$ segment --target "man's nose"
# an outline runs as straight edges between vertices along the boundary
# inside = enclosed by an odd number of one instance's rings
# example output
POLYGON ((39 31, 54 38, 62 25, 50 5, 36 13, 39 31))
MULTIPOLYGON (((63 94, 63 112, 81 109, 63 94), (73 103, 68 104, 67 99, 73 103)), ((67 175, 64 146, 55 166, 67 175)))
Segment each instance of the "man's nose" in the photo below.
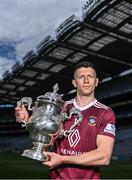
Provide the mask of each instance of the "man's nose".
POLYGON ((88 77, 85 77, 84 79, 84 83, 88 83, 89 82, 88 77))

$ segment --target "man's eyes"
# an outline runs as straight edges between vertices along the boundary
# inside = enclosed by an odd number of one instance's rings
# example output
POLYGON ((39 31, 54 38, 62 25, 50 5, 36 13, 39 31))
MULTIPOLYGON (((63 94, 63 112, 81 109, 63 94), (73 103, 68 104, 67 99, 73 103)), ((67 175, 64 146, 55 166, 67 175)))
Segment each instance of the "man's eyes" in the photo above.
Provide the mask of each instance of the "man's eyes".
POLYGON ((79 79, 86 78, 91 77, 89 78, 94 78, 94 75, 88 75, 87 77, 84 76, 80 76, 79 79))
POLYGON ((80 76, 79 79, 85 78, 84 77, 84 76, 80 76))
POLYGON ((88 77, 94 78, 94 75, 89 75, 88 77))

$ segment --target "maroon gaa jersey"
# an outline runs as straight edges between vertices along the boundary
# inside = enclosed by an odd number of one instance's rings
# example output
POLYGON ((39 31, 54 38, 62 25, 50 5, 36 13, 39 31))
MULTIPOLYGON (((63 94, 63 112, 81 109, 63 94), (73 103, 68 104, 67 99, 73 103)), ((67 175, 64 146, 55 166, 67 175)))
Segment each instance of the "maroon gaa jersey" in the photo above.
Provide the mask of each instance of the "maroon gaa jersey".
MULTIPOLYGON (((66 107, 68 111, 73 107, 80 109, 83 116, 83 119, 80 125, 76 126, 68 136, 68 137, 61 138, 56 140, 55 147, 55 152, 60 154, 63 155, 77 155, 82 154, 82 153, 91 151, 97 148, 96 143, 97 134, 98 135, 111 136, 109 137, 115 138, 115 117, 114 113, 111 108, 110 108, 99 102, 95 99, 93 102, 82 108, 78 106, 77 106, 75 98, 67 103, 66 107)), ((100 175, 99 168, 98 166, 83 166, 67 164, 68 165, 61 165, 51 170, 50 175, 50 179, 100 179, 100 175)), ((68 130, 74 122, 76 118, 76 117, 72 116, 71 119, 66 120, 63 124, 65 130, 68 130)))

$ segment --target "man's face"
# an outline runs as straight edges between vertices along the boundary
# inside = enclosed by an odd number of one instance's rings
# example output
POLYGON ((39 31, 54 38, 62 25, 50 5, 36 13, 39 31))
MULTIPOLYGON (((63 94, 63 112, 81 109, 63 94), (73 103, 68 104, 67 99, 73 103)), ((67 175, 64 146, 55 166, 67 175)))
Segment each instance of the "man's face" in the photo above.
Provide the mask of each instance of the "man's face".
POLYGON ((74 81, 73 79, 72 84, 75 85, 73 86, 77 88, 77 93, 82 96, 87 96, 94 95, 94 92, 95 88, 98 84, 98 78, 96 78, 96 73, 94 69, 90 67, 86 68, 84 67, 82 67, 78 69, 77 70, 74 75, 74 81))

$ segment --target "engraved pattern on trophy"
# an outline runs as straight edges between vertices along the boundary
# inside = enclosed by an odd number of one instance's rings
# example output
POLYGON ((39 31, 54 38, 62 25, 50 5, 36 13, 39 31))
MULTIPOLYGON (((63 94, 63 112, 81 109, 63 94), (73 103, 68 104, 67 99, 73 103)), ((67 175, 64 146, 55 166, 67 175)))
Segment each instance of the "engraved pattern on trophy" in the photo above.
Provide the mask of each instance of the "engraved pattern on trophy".
POLYGON ((24 97, 19 101, 18 101, 17 105, 20 106, 23 104, 26 106, 28 110, 32 111, 32 115, 29 122, 25 122, 21 120, 20 121, 20 122, 24 122, 24 127, 26 124, 26 127, 29 132, 29 137, 32 141, 33 145, 32 149, 24 150, 22 156, 25 156, 36 160, 43 161, 47 161, 48 157, 41 152, 44 151, 53 144, 53 141, 54 137, 58 138, 63 136, 67 138, 67 135, 71 133, 73 128, 81 123, 82 119, 82 116, 81 111, 75 108, 72 108, 68 114, 65 112, 65 108, 64 107, 65 103, 62 99, 62 96, 57 93, 59 89, 58 84, 53 85, 53 92, 48 92, 43 95, 37 97, 36 102, 35 100, 34 105, 32 108, 32 98, 30 97, 24 97), (76 114, 76 119, 74 123, 70 128, 71 129, 67 130, 61 129, 61 125, 62 121, 68 120, 71 116, 76 114))

